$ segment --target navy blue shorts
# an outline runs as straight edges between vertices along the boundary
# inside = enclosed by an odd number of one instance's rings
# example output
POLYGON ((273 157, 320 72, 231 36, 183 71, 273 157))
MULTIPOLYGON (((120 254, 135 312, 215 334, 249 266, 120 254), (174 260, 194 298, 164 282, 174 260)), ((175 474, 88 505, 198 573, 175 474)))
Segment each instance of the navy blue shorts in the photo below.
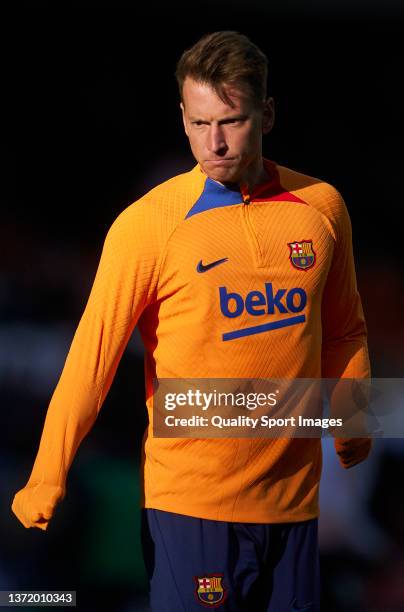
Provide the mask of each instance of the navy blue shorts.
POLYGON ((142 509, 142 540, 144 559, 150 583, 150 599, 152 612, 190 612, 210 608, 235 612, 318 612, 320 608, 320 588, 317 519, 297 523, 267 524, 228 522, 203 519, 152 509, 142 509))

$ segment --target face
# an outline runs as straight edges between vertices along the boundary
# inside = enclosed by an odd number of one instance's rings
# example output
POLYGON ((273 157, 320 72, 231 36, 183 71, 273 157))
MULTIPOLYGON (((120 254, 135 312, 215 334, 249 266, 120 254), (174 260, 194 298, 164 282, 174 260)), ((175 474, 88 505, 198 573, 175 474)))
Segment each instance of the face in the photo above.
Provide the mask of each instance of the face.
POLYGON ((231 182, 251 182, 251 178, 256 178, 262 170, 262 135, 271 130, 274 116, 272 97, 263 102, 260 109, 247 93, 234 86, 226 86, 226 92, 232 102, 233 106, 224 102, 210 85, 197 82, 187 76, 183 86, 183 102, 181 106, 185 131, 189 139, 193 155, 207 176, 222 183, 231 182))

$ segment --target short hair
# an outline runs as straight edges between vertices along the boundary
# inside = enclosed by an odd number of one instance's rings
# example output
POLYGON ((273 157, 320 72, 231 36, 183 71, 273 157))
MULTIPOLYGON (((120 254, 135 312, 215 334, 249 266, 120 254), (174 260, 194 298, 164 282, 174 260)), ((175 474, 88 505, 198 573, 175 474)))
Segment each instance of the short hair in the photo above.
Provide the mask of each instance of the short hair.
POLYGON ((218 31, 204 36, 195 44, 184 52, 177 64, 175 75, 178 83, 181 100, 183 100, 183 87, 185 79, 189 77, 197 82, 209 84, 221 99, 228 104, 233 105, 226 91, 226 86, 236 86, 247 91, 257 105, 261 104, 266 97, 268 66, 268 60, 266 56, 247 36, 235 31, 218 31))

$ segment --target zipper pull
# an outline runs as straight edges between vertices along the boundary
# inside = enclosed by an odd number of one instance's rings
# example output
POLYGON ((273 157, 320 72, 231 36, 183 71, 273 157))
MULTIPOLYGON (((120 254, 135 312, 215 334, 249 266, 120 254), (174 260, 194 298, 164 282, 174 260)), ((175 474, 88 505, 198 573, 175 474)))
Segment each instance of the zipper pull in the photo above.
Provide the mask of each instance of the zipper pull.
POLYGON ((242 195, 243 199, 243 203, 246 205, 249 205, 251 200, 249 190, 248 188, 248 184, 244 183, 246 184, 240 184, 240 191, 242 195))

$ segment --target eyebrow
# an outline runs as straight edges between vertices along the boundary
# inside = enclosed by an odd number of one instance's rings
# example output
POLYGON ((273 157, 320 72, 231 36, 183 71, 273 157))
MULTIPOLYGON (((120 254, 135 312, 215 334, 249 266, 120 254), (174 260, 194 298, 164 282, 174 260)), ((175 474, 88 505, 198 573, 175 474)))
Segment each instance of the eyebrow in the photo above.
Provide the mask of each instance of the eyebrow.
MULTIPOLYGON (((239 120, 243 120, 247 119, 248 115, 246 114, 242 114, 238 115, 235 115, 223 118, 218 120, 218 123, 224 123, 230 121, 239 120)), ((191 122, 201 121, 202 122, 210 123, 210 121, 206 119, 202 119, 201 117, 191 116, 189 118, 191 122)))

